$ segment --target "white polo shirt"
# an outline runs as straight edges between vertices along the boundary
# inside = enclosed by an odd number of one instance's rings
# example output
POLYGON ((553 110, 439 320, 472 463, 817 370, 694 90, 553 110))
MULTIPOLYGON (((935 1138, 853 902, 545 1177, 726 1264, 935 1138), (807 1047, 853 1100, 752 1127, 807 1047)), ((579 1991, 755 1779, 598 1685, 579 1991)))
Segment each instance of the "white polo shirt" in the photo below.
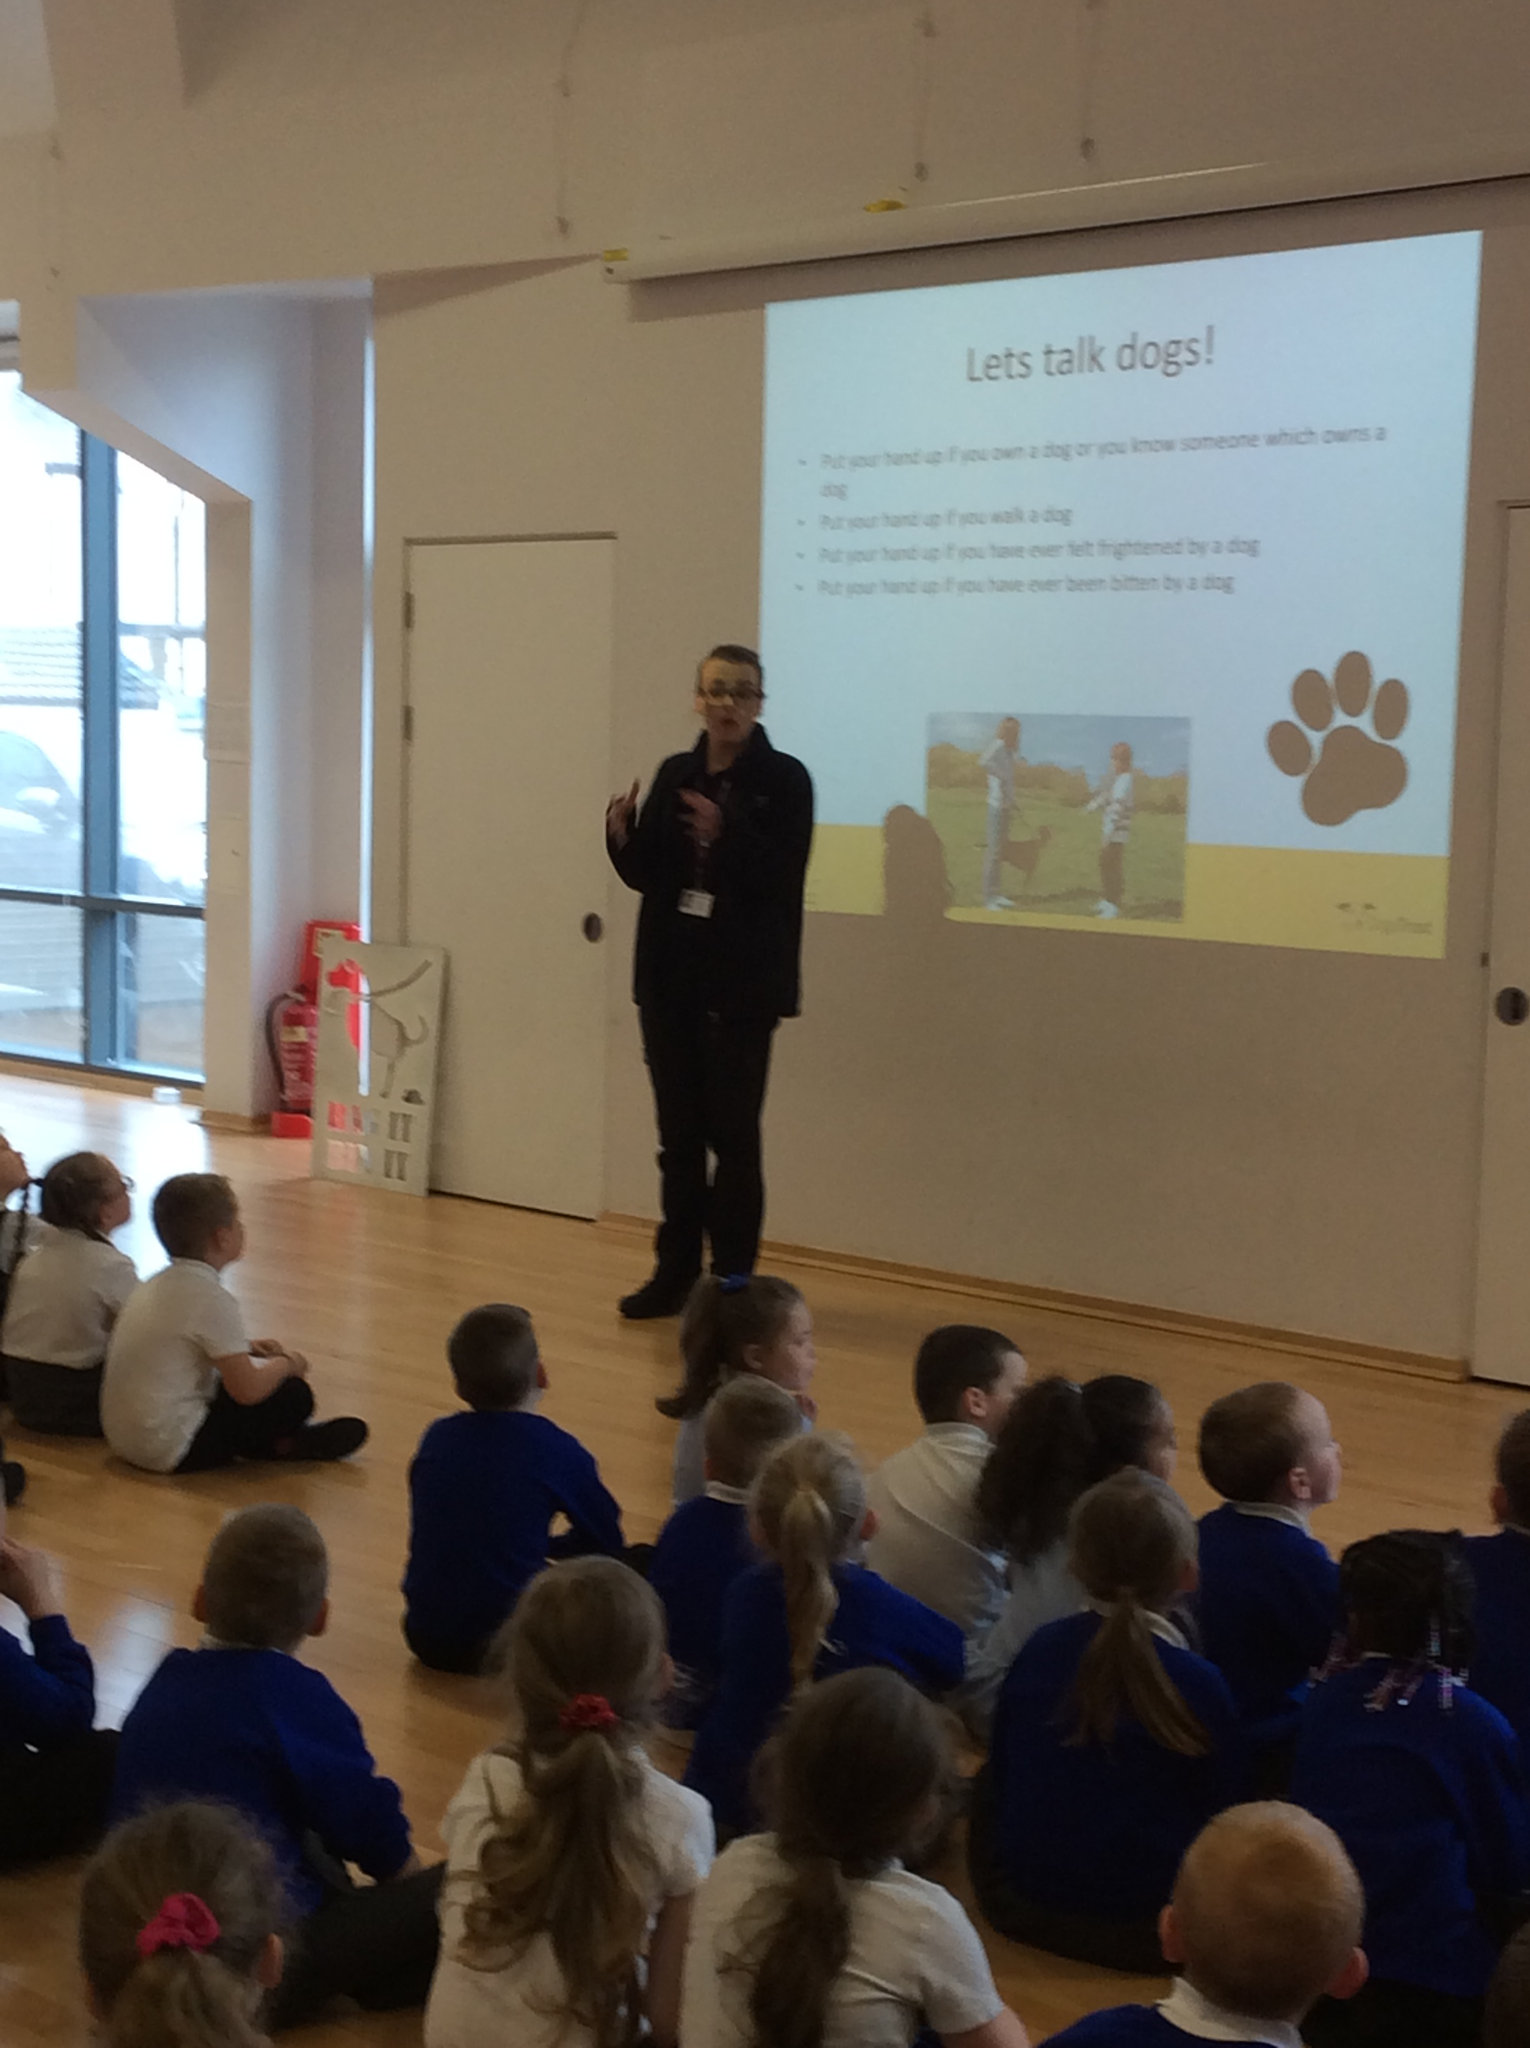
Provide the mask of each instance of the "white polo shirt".
POLYGON ((928 1425, 919 1439, 884 1462, 868 1481, 868 1502, 877 1515, 878 1528, 866 1547, 866 1561, 880 1576, 957 1624, 966 1635, 982 1634, 996 1618, 1007 1592, 1005 1558, 980 1542, 974 1506, 975 1490, 992 1447, 986 1432, 972 1423, 953 1422, 928 1425))
POLYGON ((0 1350, 14 1358, 79 1369, 94 1367, 104 1359, 109 1334, 124 1304, 137 1285, 137 1273, 131 1260, 108 1241, 77 1230, 48 1228, 17 1266, 12 1278, 0 1341, 0 1350))
POLYGON ((213 1267, 200 1260, 178 1259, 135 1289, 120 1313, 109 1344, 101 1400, 101 1421, 110 1448, 129 1462, 155 1472, 172 1472, 184 1457, 212 1405, 220 1383, 212 1360, 249 1351, 241 1310, 213 1267))

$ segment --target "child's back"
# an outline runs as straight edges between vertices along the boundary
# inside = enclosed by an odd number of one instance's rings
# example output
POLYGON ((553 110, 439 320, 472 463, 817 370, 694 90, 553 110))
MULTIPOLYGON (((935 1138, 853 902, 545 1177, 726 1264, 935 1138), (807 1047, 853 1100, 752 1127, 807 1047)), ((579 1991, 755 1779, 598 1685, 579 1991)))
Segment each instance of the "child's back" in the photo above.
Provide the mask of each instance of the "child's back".
POLYGON ((521 1307, 492 1303, 470 1311, 457 1323, 447 1346, 456 1388, 471 1409, 439 1419, 427 1428, 410 1468, 411 1527, 409 1557, 403 1582, 406 1638, 421 1660, 438 1669, 476 1671, 526 1584, 553 1557, 593 1551, 621 1556, 623 1543, 619 1509, 600 1479, 595 1459, 573 1436, 533 1410, 547 1379, 529 1316, 521 1307), (561 1514, 570 1527, 555 1539, 550 1525, 561 1514))
POLYGON ((1200 1522, 1199 1581, 1193 1606, 1203 1649, 1228 1680, 1241 1717, 1258 1747, 1274 1751, 1294 1737, 1301 1697, 1313 1671, 1324 1661, 1340 1623, 1337 1567, 1306 1527, 1310 1509, 1331 1502, 1338 1490, 1341 1464, 1326 1412, 1312 1396, 1285 1382, 1268 1382, 1245 1387, 1212 1403, 1202 1420, 1199 1447, 1203 1475, 1226 1502, 1200 1522))
POLYGON ((849 1557, 866 1517, 864 1482, 848 1441, 831 1436, 802 1437, 777 1451, 758 1475, 752 1498, 756 1521, 771 1558, 735 1579, 724 1604, 720 1674, 715 1701, 698 1731, 685 1781, 709 1797, 721 1828, 737 1830, 750 1823, 749 1772, 754 1756, 795 1688, 853 1667, 887 1665, 929 1692, 949 1691, 959 1684, 963 1669, 963 1638, 955 1625, 895 1588, 849 1557))
POLYGON ((695 1728, 715 1692, 720 1665, 724 1604, 733 1581, 761 1559, 748 1528, 747 1491, 769 1451, 800 1434, 801 1416, 789 1394, 757 1375, 743 1375, 729 1382, 713 1397, 706 1412, 706 1492, 676 1508, 659 1534, 647 1576, 664 1606, 676 1679, 665 1713, 671 1725, 695 1728))
POLYGON ((204 1421, 219 1385, 213 1359, 246 1351, 249 1343, 238 1304, 211 1267, 198 1260, 177 1259, 133 1290, 123 1307, 111 1334, 101 1397, 101 1424, 112 1449, 129 1462, 151 1471, 170 1472, 182 1461, 204 1421))
POLYGON ((1474 1642, 1469 1678, 1471 1688, 1503 1712, 1523 1744, 1530 1744, 1530 1409, 1515 1415, 1502 1430, 1497 1447, 1491 1504, 1498 1534, 1465 1539, 1464 1552, 1475 1583, 1474 1642))

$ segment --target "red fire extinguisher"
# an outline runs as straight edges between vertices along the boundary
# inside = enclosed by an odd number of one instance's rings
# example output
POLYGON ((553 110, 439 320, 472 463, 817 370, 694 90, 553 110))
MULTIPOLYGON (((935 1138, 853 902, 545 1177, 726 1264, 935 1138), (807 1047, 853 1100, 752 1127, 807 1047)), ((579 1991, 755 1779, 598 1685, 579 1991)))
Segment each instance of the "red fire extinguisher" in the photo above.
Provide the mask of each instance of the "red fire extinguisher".
MULTIPOLYGON (((271 1128, 274 1136, 306 1138, 310 1136, 319 1024, 319 976, 318 941, 320 934, 336 933, 359 943, 362 931, 356 923, 332 920, 311 920, 305 927, 297 986, 275 997, 266 1012, 266 1037, 281 1104, 272 1117, 271 1128)), ((351 1015, 353 1039, 358 1020, 351 1015)))

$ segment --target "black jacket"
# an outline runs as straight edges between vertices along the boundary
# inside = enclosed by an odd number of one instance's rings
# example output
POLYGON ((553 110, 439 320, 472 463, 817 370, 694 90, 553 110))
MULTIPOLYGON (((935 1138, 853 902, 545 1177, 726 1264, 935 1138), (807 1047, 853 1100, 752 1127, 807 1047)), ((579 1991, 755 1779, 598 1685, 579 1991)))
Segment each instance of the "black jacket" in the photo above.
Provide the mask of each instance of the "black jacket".
POLYGON ((723 781, 721 834, 698 870, 696 850, 684 830, 679 790, 690 787, 717 794, 706 767, 706 735, 689 751, 663 761, 624 847, 607 841, 609 857, 624 882, 642 895, 634 958, 633 995, 638 1005, 663 1009, 698 1006, 729 1016, 794 1017, 800 1009, 799 967, 805 874, 813 830, 813 788, 803 763, 773 748, 763 728, 756 727, 723 781), (710 918, 684 916, 678 907, 681 892, 699 885, 715 897, 710 918))

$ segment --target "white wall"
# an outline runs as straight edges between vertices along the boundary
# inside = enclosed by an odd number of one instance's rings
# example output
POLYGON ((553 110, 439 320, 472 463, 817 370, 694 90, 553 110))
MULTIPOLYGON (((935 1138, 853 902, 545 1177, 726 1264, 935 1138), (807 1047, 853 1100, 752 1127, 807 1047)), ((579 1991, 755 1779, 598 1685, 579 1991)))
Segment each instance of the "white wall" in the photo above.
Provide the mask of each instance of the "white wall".
MULTIPOLYGON (((610 530, 619 536, 614 780, 621 783, 688 738, 691 663, 712 640, 752 636, 755 619, 763 300, 778 295, 1169 258, 1476 222, 1489 223, 1478 440, 1471 506, 1449 958, 1437 963, 1133 940, 1121 945, 1034 929, 999 947, 981 927, 818 916, 807 922, 805 1017, 782 1028, 770 1106, 771 1234, 784 1239, 1442 1355, 1462 1355, 1467 1341, 1478 1150, 1482 984, 1496 660, 1500 501, 1530 493, 1530 415, 1517 399, 1530 302, 1530 191, 1502 191, 1164 228, 643 288, 631 296, 583 268, 543 272, 430 302, 383 288, 378 297, 378 926, 386 930, 396 902, 398 607, 405 538, 610 530)), ((652 1211, 651 1115, 626 987, 632 900, 612 889, 608 1200, 617 1211, 652 1211)))

